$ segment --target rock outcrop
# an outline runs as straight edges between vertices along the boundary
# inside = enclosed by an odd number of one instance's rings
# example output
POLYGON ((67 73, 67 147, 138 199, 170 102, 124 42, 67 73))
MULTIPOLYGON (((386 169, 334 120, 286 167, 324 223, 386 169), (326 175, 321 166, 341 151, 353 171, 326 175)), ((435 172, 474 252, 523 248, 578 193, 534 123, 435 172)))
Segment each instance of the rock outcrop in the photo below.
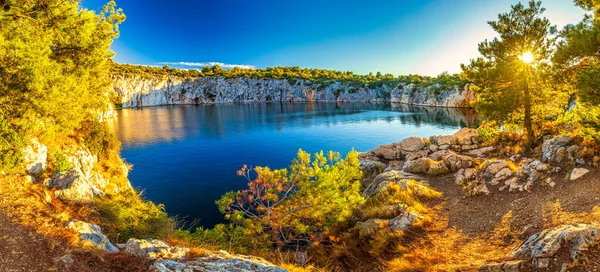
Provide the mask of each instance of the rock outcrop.
POLYGON ((156 260, 150 269, 156 272, 168 272, 191 271, 218 272, 232 271, 239 272, 285 272, 288 271, 271 263, 261 258, 242 255, 236 255, 230 254, 225 251, 220 251, 216 252, 211 252, 204 256, 192 261, 182 262, 178 262, 166 259, 160 259, 156 260))
POLYGON ((586 224, 566 224, 551 229, 545 230, 540 233, 533 235, 519 247, 509 254, 510 258, 532 260, 533 266, 541 269, 550 267, 552 261, 557 261, 555 257, 561 248, 568 251, 570 258, 569 263, 557 264, 553 265, 557 267, 567 267, 571 265, 578 265, 586 263, 588 260, 586 254, 588 250, 600 244, 600 229, 598 226, 586 224))
POLYGON ((114 78, 113 89, 123 108, 162 105, 249 102, 298 102, 331 101, 347 102, 354 101, 385 102, 443 107, 469 107, 475 98, 468 83, 464 88, 456 86, 446 90, 433 91, 433 88, 441 88, 437 85, 426 87, 414 84, 391 86, 384 85, 373 87, 365 86, 357 87, 346 83, 336 82, 324 86, 312 81, 296 79, 276 79, 232 78, 228 79, 216 77, 183 78, 172 76, 160 76, 147 78, 138 76, 122 76, 114 78))
POLYGON ((117 252, 120 250, 112 244, 109 240, 102 232, 100 227, 96 225, 81 221, 73 220, 68 223, 66 227, 69 229, 72 229, 79 233, 80 237, 84 244, 86 244, 95 248, 109 252, 117 252))
POLYGON ((48 150, 46 146, 40 143, 35 139, 31 139, 31 143, 22 150, 23 154, 23 159, 25 163, 25 167, 28 172, 33 175, 38 175, 42 173, 45 169, 47 165, 47 156, 48 150))

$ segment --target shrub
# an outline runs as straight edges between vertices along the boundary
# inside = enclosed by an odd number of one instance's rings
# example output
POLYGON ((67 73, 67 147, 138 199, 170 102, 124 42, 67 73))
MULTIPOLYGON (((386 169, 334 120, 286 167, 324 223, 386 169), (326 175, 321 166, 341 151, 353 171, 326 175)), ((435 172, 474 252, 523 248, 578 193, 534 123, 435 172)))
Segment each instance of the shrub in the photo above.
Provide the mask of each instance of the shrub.
POLYGON ((327 157, 321 152, 314 154, 314 161, 309 154, 300 150, 297 157, 289 168, 272 170, 267 167, 259 167, 253 168, 257 178, 251 179, 251 170, 244 166, 238 173, 249 180, 248 189, 225 194, 217 203, 221 211, 232 223, 232 227, 245 232, 247 237, 255 237, 256 241, 250 241, 249 246, 260 245, 265 239, 280 250, 286 246, 300 246, 304 247, 316 244, 326 239, 331 230, 350 219, 355 210, 364 200, 360 193, 360 179, 362 175, 359 167, 358 154, 354 151, 349 152, 345 159, 341 159, 339 153, 329 152, 327 157))

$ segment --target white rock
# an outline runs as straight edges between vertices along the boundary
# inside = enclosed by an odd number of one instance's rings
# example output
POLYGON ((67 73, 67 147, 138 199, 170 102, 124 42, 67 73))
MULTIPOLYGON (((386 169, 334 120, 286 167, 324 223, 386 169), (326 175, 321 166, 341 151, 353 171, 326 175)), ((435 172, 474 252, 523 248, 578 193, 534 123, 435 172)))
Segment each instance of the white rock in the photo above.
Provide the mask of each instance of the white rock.
POLYGON ((589 170, 584 168, 574 168, 571 173, 570 178, 571 181, 581 178, 581 177, 589 172, 589 170))
POLYGON ((72 229, 78 232, 81 238, 84 243, 88 243, 94 247, 105 251, 112 252, 117 252, 120 250, 114 246, 103 234, 100 227, 96 225, 77 220, 73 220, 67 224, 67 228, 72 229))

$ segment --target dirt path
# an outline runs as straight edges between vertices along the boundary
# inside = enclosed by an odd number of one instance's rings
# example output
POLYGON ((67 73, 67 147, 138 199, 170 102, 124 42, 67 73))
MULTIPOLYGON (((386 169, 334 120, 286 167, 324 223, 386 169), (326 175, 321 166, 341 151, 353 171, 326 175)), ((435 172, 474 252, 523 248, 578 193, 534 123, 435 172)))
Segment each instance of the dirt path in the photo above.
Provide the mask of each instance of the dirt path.
POLYGON ((552 177, 557 185, 553 187, 534 187, 531 192, 523 192, 513 193, 493 191, 487 196, 466 197, 460 186, 454 183, 454 175, 448 175, 434 178, 430 178, 430 185, 444 194, 443 212, 449 217, 449 227, 455 227, 467 234, 474 235, 489 232, 498 224, 506 213, 512 211, 512 228, 520 231, 524 237, 543 230, 543 209, 553 203, 559 201, 563 210, 572 213, 590 212, 594 206, 600 206, 600 169, 592 169, 586 176, 574 181, 566 181, 564 173, 552 177))
POLYGON ((123 254, 103 254, 94 252, 78 250, 71 247, 61 242, 57 242, 46 238, 29 228, 24 227, 15 223, 4 213, 0 211, 0 271, 6 272, 35 271, 147 271, 148 261, 123 254), (65 255, 69 255, 75 262, 67 264, 60 259, 65 255))

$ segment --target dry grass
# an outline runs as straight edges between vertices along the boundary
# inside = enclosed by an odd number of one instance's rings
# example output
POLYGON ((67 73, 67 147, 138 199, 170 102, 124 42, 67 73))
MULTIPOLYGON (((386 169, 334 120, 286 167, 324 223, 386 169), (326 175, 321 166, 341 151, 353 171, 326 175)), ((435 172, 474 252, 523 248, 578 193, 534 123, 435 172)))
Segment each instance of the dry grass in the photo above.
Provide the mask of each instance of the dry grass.
POLYGON ((505 214, 502 221, 491 234, 471 237, 454 228, 448 228, 448 222, 446 217, 439 215, 434 223, 425 228, 426 235, 416 239, 409 245, 397 252, 399 256, 387 262, 386 271, 460 271, 476 269, 487 263, 501 261, 512 248, 519 243, 515 236, 510 230, 511 212, 505 214))
POLYGON ((560 201, 557 200, 556 202, 548 204, 543 211, 543 224, 544 228, 550 228, 558 226, 564 224, 573 223, 596 224, 600 224, 600 207, 596 206, 592 208, 592 210, 588 212, 572 213, 563 210, 560 201))

